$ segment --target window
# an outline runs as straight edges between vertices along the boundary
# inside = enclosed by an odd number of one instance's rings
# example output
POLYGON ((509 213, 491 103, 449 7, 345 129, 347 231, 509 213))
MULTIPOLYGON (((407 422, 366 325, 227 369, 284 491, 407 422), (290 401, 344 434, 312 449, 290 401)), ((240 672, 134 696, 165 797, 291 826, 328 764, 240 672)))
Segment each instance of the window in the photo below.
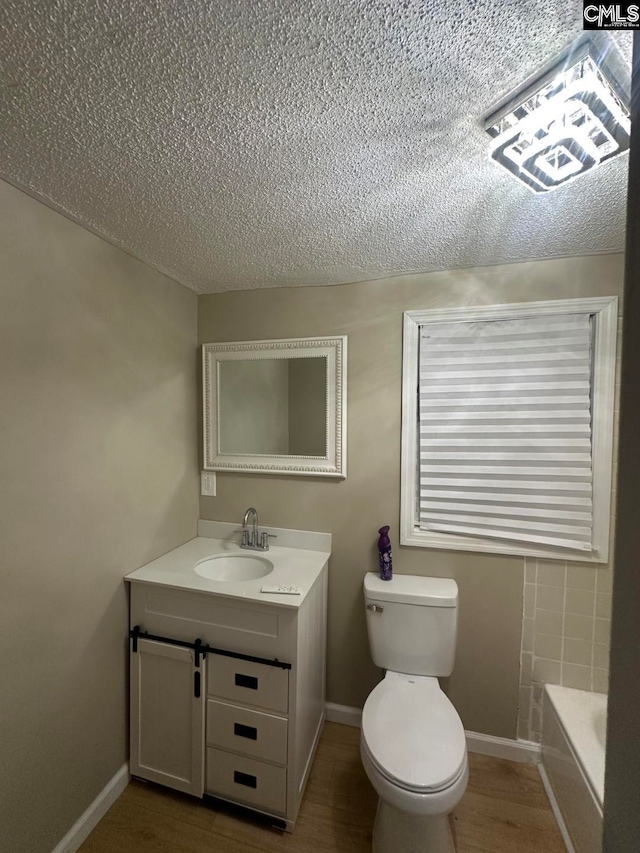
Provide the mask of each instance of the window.
POLYGON ((600 298, 472 308, 406 312, 404 321, 401 544, 606 563, 609 543, 617 316, 617 298, 600 298))

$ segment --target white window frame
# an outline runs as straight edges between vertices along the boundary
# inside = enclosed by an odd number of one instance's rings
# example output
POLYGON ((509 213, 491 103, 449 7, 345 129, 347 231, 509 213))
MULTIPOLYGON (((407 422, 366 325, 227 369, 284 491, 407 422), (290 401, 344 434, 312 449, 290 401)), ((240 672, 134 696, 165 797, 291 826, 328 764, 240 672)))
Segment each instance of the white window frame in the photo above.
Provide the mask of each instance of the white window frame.
POLYGON ((609 554, 612 470, 618 297, 584 298, 476 307, 409 311, 404 313, 401 473, 401 500, 400 541, 402 545, 543 558, 575 562, 608 563, 609 554), (421 530, 417 523, 418 467, 418 420, 419 342, 420 328, 428 324, 536 318, 558 314, 574 314, 587 313, 594 317, 593 379, 592 388, 593 551, 585 554, 564 549, 545 547, 421 530))

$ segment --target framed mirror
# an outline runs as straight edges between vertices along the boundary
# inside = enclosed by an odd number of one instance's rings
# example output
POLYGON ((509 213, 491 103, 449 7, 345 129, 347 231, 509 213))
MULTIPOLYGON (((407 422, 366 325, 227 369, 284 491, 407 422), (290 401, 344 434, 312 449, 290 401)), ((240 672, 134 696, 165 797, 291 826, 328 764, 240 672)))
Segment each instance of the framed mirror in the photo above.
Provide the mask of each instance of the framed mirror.
POLYGON ((203 386, 204 470, 334 477, 346 478, 346 336, 321 338, 307 338, 203 344, 203 386))

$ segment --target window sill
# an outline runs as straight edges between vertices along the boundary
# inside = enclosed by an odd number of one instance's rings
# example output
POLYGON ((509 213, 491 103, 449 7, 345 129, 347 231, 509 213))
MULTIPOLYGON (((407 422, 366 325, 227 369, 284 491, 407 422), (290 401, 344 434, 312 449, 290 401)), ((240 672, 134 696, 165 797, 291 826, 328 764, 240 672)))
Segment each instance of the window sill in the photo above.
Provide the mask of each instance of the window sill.
POLYGON ((407 546, 429 548, 448 551, 462 551, 480 553, 489 553, 523 557, 531 557, 575 563, 604 564, 608 563, 608 554, 601 554, 596 551, 582 552, 562 549, 544 548, 520 544, 485 540, 479 540, 447 534, 425 532, 416 527, 411 530, 401 532, 400 545, 407 546))

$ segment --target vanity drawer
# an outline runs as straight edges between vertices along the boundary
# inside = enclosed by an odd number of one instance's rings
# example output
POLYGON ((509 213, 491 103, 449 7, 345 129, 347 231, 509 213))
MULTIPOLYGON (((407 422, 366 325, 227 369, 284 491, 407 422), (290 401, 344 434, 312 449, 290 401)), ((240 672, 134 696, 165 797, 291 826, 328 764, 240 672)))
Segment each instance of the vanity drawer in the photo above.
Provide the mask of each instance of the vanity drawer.
POLYGON ((284 718, 208 699, 206 717, 206 744, 210 746, 231 750, 251 757, 283 764, 287 763, 287 737, 288 721, 284 718))
POLYGON ((206 763, 206 788, 207 792, 235 802, 247 804, 271 813, 285 814, 286 808, 286 769, 216 749, 208 747, 206 763))
POLYGON ((241 660, 219 655, 212 654, 207 656, 207 682, 209 695, 244 704, 285 713, 288 709, 288 670, 255 662, 241 660))

